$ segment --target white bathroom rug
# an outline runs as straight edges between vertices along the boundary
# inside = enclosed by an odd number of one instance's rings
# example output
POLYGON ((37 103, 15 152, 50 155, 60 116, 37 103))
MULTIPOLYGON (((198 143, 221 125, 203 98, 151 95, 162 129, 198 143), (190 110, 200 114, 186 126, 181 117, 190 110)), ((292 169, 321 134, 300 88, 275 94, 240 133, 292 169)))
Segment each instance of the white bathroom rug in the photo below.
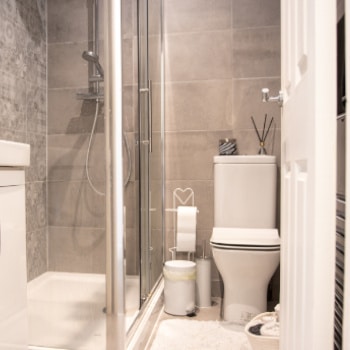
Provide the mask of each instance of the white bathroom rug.
POLYGON ((151 350, 212 350, 251 350, 247 337, 244 333, 228 329, 228 324, 216 321, 200 321, 190 320, 175 319, 161 321, 154 340, 151 347, 151 350))

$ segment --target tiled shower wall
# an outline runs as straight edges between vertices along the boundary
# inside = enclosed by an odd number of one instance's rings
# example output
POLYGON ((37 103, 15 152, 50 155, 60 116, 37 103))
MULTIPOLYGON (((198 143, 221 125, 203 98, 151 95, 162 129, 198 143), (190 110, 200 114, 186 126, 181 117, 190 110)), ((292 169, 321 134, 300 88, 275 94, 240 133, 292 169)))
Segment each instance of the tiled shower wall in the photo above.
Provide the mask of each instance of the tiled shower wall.
POLYGON ((47 140, 46 133, 47 118, 46 103, 46 0, 2 0, 0 4, 0 72, 1 76, 0 83, 0 135, 2 139, 29 143, 31 147, 31 165, 26 170, 27 261, 28 279, 30 280, 47 270, 47 225, 46 202, 46 144, 47 140))
MULTIPOLYGON (((78 100, 76 96, 77 92, 88 90, 88 70, 93 68, 82 57, 83 50, 92 50, 92 0, 47 0, 48 10, 48 243, 49 269, 56 271, 102 273, 105 269, 105 197, 95 193, 88 184, 85 169, 86 154, 96 106, 96 101, 78 100)), ((94 185, 98 190, 104 192, 105 164, 103 110, 99 114, 96 131, 92 144, 89 163, 90 175, 94 185)), ((103 56, 103 40, 100 44, 100 56, 103 56)), ((100 20, 100 33, 103 34, 103 22, 100 20)), ((100 1, 101 17, 103 13, 102 1, 100 1)))
MULTIPOLYGON (((84 101, 76 99, 76 93, 88 90, 88 70, 93 68, 81 56, 84 50, 92 50, 93 23, 92 0, 48 0, 48 223, 49 269, 54 271, 104 273, 105 266, 105 197, 95 193, 88 184, 85 167, 88 144, 96 107, 95 101, 84 101)), ((136 20, 137 10, 136 1, 125 0, 122 7, 123 11, 123 129, 130 148, 132 173, 125 192, 126 220, 126 272, 133 275, 138 273, 138 240, 135 216, 135 200, 138 188, 135 184, 135 167, 134 146, 137 111, 137 43, 136 20)), ((105 166, 105 156, 103 110, 101 110, 91 148, 89 162, 90 176, 95 187, 100 191, 104 192, 105 166)), ((100 61, 103 67, 103 25, 103 1, 99 0, 100 61)), ((128 168, 128 154, 124 152, 125 169, 128 168)))
MULTIPOLYGON (((203 241, 207 242, 205 250, 209 251, 209 241, 213 226, 213 156, 218 154, 218 143, 221 138, 236 138, 239 154, 258 154, 259 144, 249 116, 254 116, 257 126, 262 128, 265 113, 274 118, 274 123, 267 140, 267 152, 280 158, 280 110, 278 105, 261 103, 261 88, 269 87, 272 95, 278 93, 280 82, 280 0, 165 0, 165 47, 166 83, 165 120, 166 198, 166 207, 172 207, 172 192, 177 187, 191 187, 195 194, 195 204, 199 210, 197 225, 197 253, 201 254, 203 241)), ((169 259, 168 247, 173 246, 173 232, 171 214, 166 213, 166 252, 169 259)), ((219 295, 219 284, 217 272, 213 264, 213 295, 219 295)))

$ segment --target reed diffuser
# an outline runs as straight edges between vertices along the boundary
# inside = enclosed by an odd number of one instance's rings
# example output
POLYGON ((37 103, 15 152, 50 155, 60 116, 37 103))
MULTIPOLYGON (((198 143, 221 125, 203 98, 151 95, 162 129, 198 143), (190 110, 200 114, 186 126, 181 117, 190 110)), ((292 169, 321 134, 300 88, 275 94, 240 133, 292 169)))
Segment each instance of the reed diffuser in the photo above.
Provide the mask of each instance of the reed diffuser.
POLYGON ((251 119, 258 138, 259 140, 260 147, 258 153, 258 154, 262 155, 266 155, 267 153, 265 147, 265 142, 271 126, 274 118, 272 117, 270 121, 270 122, 265 134, 265 130, 267 118, 267 114, 265 114, 264 124, 263 128, 262 135, 260 135, 256 126, 253 116, 251 116, 251 119))

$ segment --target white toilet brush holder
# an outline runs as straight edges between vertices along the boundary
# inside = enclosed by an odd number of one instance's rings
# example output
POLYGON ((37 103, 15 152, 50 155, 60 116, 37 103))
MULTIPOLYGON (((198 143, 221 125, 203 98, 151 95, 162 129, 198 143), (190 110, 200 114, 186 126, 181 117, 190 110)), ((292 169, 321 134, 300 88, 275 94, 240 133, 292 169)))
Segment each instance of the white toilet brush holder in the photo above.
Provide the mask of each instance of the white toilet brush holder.
POLYGON ((200 308, 211 307, 211 258, 197 258, 196 261, 197 270, 196 285, 196 306, 200 308))

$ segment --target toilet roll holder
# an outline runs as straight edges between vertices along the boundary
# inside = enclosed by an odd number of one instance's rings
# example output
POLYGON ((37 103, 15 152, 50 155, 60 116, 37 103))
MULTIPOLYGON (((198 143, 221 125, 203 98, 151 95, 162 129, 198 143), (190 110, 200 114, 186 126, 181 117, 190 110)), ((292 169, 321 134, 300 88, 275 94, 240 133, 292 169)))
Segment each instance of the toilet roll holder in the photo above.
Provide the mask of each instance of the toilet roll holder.
MULTIPOLYGON (((184 205, 190 206, 194 206, 195 201, 193 188, 188 187, 184 189, 182 188, 177 188, 173 190, 172 203, 172 208, 166 208, 165 210, 173 213, 173 219, 174 241, 174 247, 169 248, 169 252, 171 253, 171 259, 176 261, 176 222, 177 208, 179 205, 186 206, 184 205)), ((191 254, 193 259, 194 257, 194 252, 188 252, 188 260, 191 260, 191 254)), ((197 214, 200 212, 197 208, 197 214)))

